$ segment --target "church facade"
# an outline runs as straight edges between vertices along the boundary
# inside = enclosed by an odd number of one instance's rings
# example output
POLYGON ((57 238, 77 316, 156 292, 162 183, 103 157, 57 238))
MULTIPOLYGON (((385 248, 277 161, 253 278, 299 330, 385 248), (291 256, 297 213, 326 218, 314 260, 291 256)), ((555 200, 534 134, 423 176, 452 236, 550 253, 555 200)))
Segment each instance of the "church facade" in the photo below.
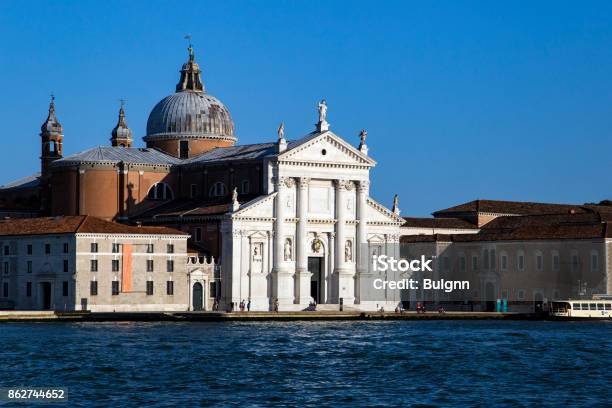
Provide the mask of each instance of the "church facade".
POLYGON ((188 61, 182 66, 175 92, 160 101, 149 115, 144 147, 135 147, 122 105, 117 124, 111 133, 111 145, 97 147, 69 156, 63 156, 64 133, 52 99, 48 117, 41 129, 41 173, 24 183, 14 183, 9 191, 0 191, 0 206, 5 213, 57 216, 88 215, 122 223, 170 227, 188 233, 190 250, 214 259, 218 264, 203 297, 216 299, 221 309, 232 310, 242 301, 251 302, 251 310, 304 310, 313 302, 336 309, 341 303, 346 310, 394 309, 400 301, 398 292, 386 291, 377 298, 363 296, 372 277, 367 267, 368 258, 375 253, 399 257, 400 226, 403 222, 396 204, 392 211, 369 197, 370 171, 377 163, 369 156, 366 140, 367 133, 362 130, 359 146, 354 146, 331 131, 327 118, 327 104, 323 99, 318 106, 318 120, 313 131, 294 140, 285 139, 283 124, 279 127, 277 141, 238 146, 230 111, 218 99, 206 92, 191 46, 188 61))

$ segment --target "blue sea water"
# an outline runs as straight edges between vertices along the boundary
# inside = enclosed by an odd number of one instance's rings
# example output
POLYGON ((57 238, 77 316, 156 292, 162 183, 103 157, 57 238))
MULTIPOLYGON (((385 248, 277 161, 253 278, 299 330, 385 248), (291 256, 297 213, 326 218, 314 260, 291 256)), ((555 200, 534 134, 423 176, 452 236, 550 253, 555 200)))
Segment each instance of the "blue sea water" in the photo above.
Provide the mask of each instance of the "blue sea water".
POLYGON ((492 321, 392 321, 358 322, 140 323, 21 323, 0 325, 0 386, 54 386, 68 388, 69 401, 64 406, 141 407, 238 405, 245 406, 518 406, 610 406, 612 402, 612 324, 607 322, 525 322, 492 321))

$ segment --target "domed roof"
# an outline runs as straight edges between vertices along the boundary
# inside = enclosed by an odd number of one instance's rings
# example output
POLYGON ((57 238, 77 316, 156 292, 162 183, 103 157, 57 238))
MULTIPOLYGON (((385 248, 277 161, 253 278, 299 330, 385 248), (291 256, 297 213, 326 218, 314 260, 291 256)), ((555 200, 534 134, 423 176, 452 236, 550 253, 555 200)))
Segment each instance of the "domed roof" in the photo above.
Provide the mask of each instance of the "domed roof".
POLYGON ((168 96, 160 101, 153 109, 148 118, 146 141, 164 139, 187 138, 210 138, 210 137, 236 140, 234 133, 234 125, 228 110, 218 99, 202 91, 183 90, 168 96))
POLYGON ((149 116, 147 124, 147 135, 143 138, 147 142, 172 139, 194 139, 221 140, 233 143, 237 140, 234 134, 234 125, 228 110, 217 98, 206 93, 201 78, 201 71, 195 59, 191 45, 189 51, 189 60, 182 67, 180 80, 176 87, 176 93, 170 95, 163 99, 154 107, 149 116))

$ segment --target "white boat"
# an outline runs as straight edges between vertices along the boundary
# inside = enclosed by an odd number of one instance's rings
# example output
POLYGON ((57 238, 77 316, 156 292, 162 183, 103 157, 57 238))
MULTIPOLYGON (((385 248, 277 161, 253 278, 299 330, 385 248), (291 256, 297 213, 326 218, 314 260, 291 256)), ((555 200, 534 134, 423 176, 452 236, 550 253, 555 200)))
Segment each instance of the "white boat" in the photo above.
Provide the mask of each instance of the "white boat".
POLYGON ((552 301, 550 305, 550 316, 557 318, 596 319, 612 319, 612 295, 594 295, 593 299, 559 300, 552 301))

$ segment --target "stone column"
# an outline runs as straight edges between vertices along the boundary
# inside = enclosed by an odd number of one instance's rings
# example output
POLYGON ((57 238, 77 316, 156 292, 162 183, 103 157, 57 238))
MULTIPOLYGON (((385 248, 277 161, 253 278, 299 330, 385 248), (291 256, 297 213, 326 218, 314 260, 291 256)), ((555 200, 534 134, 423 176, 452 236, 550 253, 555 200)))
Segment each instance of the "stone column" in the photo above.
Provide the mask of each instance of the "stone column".
POLYGON ((285 253, 284 249, 286 240, 285 229, 285 212, 287 196, 286 191, 287 186, 291 186, 293 182, 291 178, 277 177, 276 186, 277 195, 275 199, 275 212, 274 255, 273 278, 273 296, 272 303, 277 298, 279 302, 279 307, 287 309, 287 305, 293 304, 293 294, 292 275, 287 266, 284 259, 285 253))
POLYGON ((298 192, 297 218, 298 217, 296 240, 296 254, 297 258, 296 279, 296 303, 306 306, 310 303, 310 284, 311 274, 308 270, 308 261, 307 254, 308 250, 307 243, 308 188, 309 178, 302 177, 299 179, 298 192))
POLYGON ((367 247, 367 201, 369 186, 369 181, 359 181, 357 188, 356 216, 357 220, 356 239, 354 251, 356 256, 356 266, 355 291, 355 298, 356 303, 359 303, 361 299, 361 291, 366 288, 362 287, 364 275, 367 271, 368 254, 367 247))
POLYGON ((343 298, 345 305, 354 304, 354 290, 353 273, 346 265, 345 259, 347 206, 346 199, 346 192, 348 188, 352 188, 352 182, 344 180, 336 180, 336 196, 335 200, 336 212, 336 226, 335 230, 336 236, 335 261, 335 268, 334 279, 338 284, 337 300, 343 298))

